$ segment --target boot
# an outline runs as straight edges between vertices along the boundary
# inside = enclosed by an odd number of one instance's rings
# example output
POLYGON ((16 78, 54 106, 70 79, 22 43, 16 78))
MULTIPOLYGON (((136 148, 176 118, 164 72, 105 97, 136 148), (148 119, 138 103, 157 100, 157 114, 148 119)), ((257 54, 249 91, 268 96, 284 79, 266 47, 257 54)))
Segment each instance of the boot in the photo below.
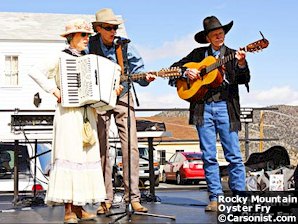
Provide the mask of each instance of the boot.
POLYGON ((96 215, 89 213, 88 212, 84 210, 82 206, 73 206, 73 210, 79 220, 80 219, 82 221, 95 220, 96 216, 96 215))
POLYGON ((134 211, 139 212, 148 212, 148 209, 140 204, 139 202, 132 202, 132 207, 134 211))
POLYGON ((108 213, 110 208, 111 208, 112 204, 108 202, 101 202, 101 204, 98 208, 97 211, 97 215, 100 215, 108 213))
POLYGON ((64 223, 67 224, 74 223, 78 223, 77 217, 75 213, 73 212, 72 212, 68 214, 65 214, 64 219, 64 223))
POLYGON ((217 201, 210 201, 210 203, 205 207, 205 211, 208 212, 217 212, 217 209, 218 205, 217 201))

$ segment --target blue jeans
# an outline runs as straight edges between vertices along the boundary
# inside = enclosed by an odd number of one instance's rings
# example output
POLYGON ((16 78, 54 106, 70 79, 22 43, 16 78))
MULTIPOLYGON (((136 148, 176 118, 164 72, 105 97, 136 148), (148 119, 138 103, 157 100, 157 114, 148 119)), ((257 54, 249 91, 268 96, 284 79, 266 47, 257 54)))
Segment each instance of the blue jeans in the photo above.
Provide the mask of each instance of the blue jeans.
POLYGON ((239 140, 237 131, 230 131, 229 116, 228 117, 227 105, 225 101, 205 103, 204 112, 204 124, 196 126, 199 135, 201 151, 203 152, 203 158, 205 175, 209 193, 210 193, 209 197, 210 201, 217 200, 217 195, 223 193, 222 189, 220 177, 219 167, 216 154, 217 152, 216 144, 217 132, 219 135, 221 144, 223 148, 226 161, 229 162, 229 186, 232 191, 245 191, 245 168, 242 160, 242 156, 240 150, 239 140))

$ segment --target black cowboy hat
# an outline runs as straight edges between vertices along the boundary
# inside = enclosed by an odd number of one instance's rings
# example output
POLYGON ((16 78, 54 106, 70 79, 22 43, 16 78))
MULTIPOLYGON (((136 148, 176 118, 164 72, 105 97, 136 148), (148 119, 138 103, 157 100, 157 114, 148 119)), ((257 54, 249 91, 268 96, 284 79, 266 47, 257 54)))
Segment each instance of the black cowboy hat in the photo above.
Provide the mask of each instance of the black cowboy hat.
POLYGON ((210 32, 217 29, 222 28, 224 29, 225 34, 229 32, 229 31, 233 25, 233 21, 232 21, 226 25, 222 26, 222 25, 218 19, 214 16, 208 16, 210 17, 206 17, 203 21, 203 24, 204 30, 199 32, 196 35, 195 33, 194 39, 199 43, 203 43, 201 44, 208 43, 206 39, 206 35, 210 32))

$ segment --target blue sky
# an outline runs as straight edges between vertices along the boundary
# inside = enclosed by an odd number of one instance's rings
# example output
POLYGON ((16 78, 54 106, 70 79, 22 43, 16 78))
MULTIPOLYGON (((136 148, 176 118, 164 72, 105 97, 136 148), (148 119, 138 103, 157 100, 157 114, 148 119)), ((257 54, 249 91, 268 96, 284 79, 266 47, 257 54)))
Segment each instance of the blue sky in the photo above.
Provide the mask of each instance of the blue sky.
MULTIPOLYGON (((270 43, 268 48, 258 53, 247 53, 247 58, 251 71, 252 80, 250 86, 250 93, 246 92, 244 87, 241 88, 241 106, 248 106, 257 107, 282 104, 293 105, 298 105, 298 73, 295 67, 298 60, 297 34, 298 4, 297 0, 271 1, 251 0, 247 1, 225 0, 211 0, 207 1, 193 0, 184 1, 178 0, 152 0, 148 1, 126 0, 121 1, 111 0, 87 0, 83 1, 57 0, 10 0, 1 2, 0 12, 64 13, 71 14, 95 14, 99 9, 109 7, 117 14, 124 18, 126 30, 130 39, 144 58, 146 69, 154 71, 167 67, 187 54, 193 49, 199 46, 193 39, 195 33, 202 30, 202 21, 207 16, 216 15, 224 25, 233 20, 234 24, 231 30, 226 37, 226 45, 235 49, 242 47, 261 38, 259 31, 263 33, 270 43)), ((187 107, 188 103, 178 98, 176 89, 167 85, 167 80, 158 79, 145 88, 137 86, 137 90, 141 108, 187 107)))

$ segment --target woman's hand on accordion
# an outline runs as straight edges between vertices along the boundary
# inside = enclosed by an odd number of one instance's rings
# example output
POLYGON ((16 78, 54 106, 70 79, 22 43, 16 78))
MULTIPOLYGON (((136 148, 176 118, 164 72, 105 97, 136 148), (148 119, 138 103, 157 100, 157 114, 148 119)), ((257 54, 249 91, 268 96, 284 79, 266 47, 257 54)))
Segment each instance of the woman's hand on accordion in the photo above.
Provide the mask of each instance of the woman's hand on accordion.
POLYGON ((125 88, 121 85, 119 85, 117 89, 114 91, 116 91, 116 95, 119 96, 123 90, 125 88))
POLYGON ((152 74, 149 72, 147 72, 146 77, 146 81, 150 83, 151 82, 155 80, 157 76, 152 74))
POLYGON ((61 103, 61 94, 59 89, 57 88, 53 93, 53 94, 57 99, 57 103, 61 103))

